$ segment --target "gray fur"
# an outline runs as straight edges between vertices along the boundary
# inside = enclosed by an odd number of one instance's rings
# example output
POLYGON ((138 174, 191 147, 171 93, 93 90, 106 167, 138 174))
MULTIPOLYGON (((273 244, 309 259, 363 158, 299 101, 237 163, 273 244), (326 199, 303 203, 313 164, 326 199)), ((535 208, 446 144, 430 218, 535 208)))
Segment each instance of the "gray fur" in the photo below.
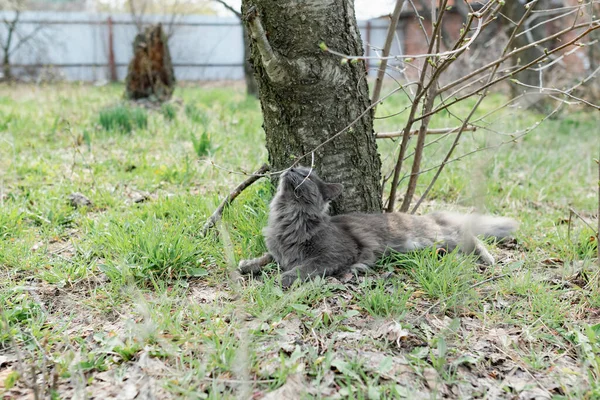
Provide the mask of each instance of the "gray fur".
MULTIPOLYGON (((483 244, 476 236, 493 237, 501 239, 507 236, 517 228, 517 222, 509 218, 485 216, 474 214, 467 215, 445 212, 437 212, 422 216, 401 213, 371 214, 354 213, 331 217, 328 213, 328 204, 342 192, 342 185, 322 181, 315 172, 303 167, 291 168, 281 176, 277 192, 271 203, 268 224, 264 231, 268 250, 283 271, 282 286, 288 287, 298 278, 304 280, 317 276, 336 275, 350 270, 357 271, 367 270, 388 250, 407 252, 434 246, 452 251, 456 248, 465 253, 474 253, 484 264, 493 264, 494 260, 483 244)), ((245 261, 239 268, 244 273, 248 273, 252 261, 245 261)))

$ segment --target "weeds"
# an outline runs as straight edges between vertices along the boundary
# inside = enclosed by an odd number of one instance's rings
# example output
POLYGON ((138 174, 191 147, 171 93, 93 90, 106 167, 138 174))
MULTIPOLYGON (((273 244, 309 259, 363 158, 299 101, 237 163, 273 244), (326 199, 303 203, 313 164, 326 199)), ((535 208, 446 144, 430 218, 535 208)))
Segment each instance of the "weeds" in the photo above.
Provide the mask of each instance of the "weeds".
POLYGON ((463 307, 469 307, 470 303, 477 299, 470 287, 475 283, 478 275, 474 267, 475 259, 471 256, 461 254, 456 251, 441 256, 436 248, 428 250, 406 254, 397 253, 391 256, 389 262, 405 271, 418 285, 420 289, 432 298, 440 300, 449 308, 459 304, 463 307))
POLYGON ((198 139, 195 134, 191 132, 191 138, 195 153, 201 159, 206 157, 210 155, 213 149, 213 145, 211 141, 210 136, 206 131, 203 131, 198 139))
POLYGON ((411 291, 406 289, 401 283, 397 282, 390 283, 383 280, 372 281, 366 279, 361 285, 362 292, 360 297, 359 304, 370 314, 377 317, 394 318, 401 318, 404 314, 406 310, 406 304, 412 293, 411 291))
POLYGON ((163 103, 160 110, 165 120, 169 121, 173 121, 176 119, 177 115, 177 108, 171 103, 163 103))
POLYGON ((138 107, 132 107, 125 105, 117 105, 100 111, 99 116, 99 124, 105 131, 114 132, 130 133, 135 129, 143 129, 147 127, 148 119, 146 111, 138 107))
POLYGON ((195 104, 191 103, 186 105, 184 110, 187 118, 195 124, 197 124, 205 128, 208 124, 209 119, 207 113, 201 109, 195 104))

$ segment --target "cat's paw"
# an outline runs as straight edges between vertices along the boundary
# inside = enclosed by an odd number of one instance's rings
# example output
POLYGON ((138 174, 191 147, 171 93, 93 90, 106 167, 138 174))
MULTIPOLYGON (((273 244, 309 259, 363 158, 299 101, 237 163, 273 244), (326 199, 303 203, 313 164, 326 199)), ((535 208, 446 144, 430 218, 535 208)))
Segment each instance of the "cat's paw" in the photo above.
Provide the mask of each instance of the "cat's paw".
POLYGON ((368 265, 367 265, 363 263, 357 263, 353 264, 349 267, 350 271, 354 274, 362 274, 366 275, 374 272, 373 271, 368 265))
POLYGON ((250 259, 248 260, 241 260, 238 265, 238 270, 240 274, 249 274, 253 272, 253 271, 256 267, 256 263, 254 259, 250 259))
POLYGON ((281 274, 281 284, 282 288, 286 289, 292 286, 294 282, 299 279, 298 278, 297 271, 293 270, 281 274))
POLYGON ((479 245, 476 250, 476 254, 479 262, 480 263, 486 266, 491 266, 495 264, 495 260, 494 258, 489 252, 483 245, 479 245))

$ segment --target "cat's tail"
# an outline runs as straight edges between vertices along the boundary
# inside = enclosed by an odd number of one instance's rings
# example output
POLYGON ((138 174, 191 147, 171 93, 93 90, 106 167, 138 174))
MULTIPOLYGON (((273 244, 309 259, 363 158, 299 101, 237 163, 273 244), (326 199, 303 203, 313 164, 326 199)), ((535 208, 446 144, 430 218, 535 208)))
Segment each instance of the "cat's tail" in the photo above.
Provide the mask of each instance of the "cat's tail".
POLYGON ((464 226, 475 236, 482 236, 486 238, 493 238, 500 240, 511 236, 515 232, 519 225, 517 221, 511 218, 505 217, 500 217, 485 215, 473 214, 465 215, 464 226))
POLYGON ((500 240, 511 236, 519 225, 517 221, 511 218, 505 217, 500 217, 477 214, 462 214, 446 212, 436 213, 437 217, 452 225, 462 227, 463 230, 468 232, 475 236, 482 236, 486 238, 493 238, 500 240))

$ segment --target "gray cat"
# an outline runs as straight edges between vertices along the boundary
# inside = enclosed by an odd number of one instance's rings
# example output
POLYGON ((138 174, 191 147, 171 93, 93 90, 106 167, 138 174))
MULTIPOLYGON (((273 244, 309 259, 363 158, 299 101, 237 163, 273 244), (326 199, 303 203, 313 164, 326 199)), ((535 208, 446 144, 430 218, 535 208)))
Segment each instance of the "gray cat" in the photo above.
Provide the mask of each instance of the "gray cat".
POLYGON ((517 222, 509 218, 477 215, 464 215, 446 212, 436 212, 422 216, 401 213, 369 214, 358 213, 333 216, 328 215, 328 204, 342 193, 342 185, 322 181, 313 170, 303 167, 288 169, 281 177, 276 194, 270 205, 268 224, 264 231, 268 253, 257 259, 241 261, 239 268, 242 273, 255 273, 274 259, 283 271, 281 278, 282 286, 288 287, 297 279, 305 280, 312 277, 336 275, 349 271, 366 271, 387 251, 408 252, 434 246, 450 251, 457 248, 464 253, 476 255, 482 263, 491 265, 495 260, 476 236, 492 237, 502 239, 510 235, 517 227, 517 222))

